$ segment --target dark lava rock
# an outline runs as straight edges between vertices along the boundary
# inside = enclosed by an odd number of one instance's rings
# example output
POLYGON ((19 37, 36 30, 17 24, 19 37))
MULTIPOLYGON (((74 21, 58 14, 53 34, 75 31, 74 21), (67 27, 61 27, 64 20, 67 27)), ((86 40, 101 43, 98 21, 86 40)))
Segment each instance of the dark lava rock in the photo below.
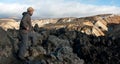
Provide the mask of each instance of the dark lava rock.
POLYGON ((90 35, 87 35, 82 33, 78 31, 68 31, 67 29, 63 28, 57 30, 53 29, 49 30, 42 28, 38 28, 38 26, 36 26, 34 30, 37 32, 35 33, 37 38, 37 45, 33 47, 30 47, 30 52, 31 56, 28 57, 29 61, 21 61, 17 58, 16 54, 18 49, 18 45, 20 41, 19 38, 19 34, 17 30, 13 29, 11 30, 10 28, 8 31, 4 31, 1 27, 0 30, 0 64, 22 64, 26 63, 33 64, 120 64, 120 50, 119 52, 120 46, 120 38, 117 36, 119 35, 109 36, 110 35, 98 37, 90 35))
POLYGON ((13 64, 14 63, 15 64, 17 60, 16 59, 13 54, 13 51, 16 51, 14 50, 13 49, 13 41, 7 33, 8 32, 4 31, 1 27, 0 29, 0 64, 13 64))

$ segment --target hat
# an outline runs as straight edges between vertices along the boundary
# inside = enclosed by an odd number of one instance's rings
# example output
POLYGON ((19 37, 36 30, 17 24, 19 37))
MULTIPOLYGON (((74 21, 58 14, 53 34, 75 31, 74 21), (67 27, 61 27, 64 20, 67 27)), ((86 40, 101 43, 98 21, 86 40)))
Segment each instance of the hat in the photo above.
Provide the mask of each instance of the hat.
POLYGON ((30 12, 30 11, 34 11, 35 10, 31 7, 27 8, 27 11, 30 12))

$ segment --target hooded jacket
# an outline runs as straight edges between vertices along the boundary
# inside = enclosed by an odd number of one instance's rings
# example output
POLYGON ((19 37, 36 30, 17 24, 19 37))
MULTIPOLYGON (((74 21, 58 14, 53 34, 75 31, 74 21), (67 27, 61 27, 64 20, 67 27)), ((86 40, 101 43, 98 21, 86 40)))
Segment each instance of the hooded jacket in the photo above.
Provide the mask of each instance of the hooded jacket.
POLYGON ((26 30, 26 32, 28 27, 30 29, 27 31, 32 31, 33 30, 31 20, 31 15, 27 12, 25 12, 22 14, 23 16, 20 23, 20 30, 26 30))

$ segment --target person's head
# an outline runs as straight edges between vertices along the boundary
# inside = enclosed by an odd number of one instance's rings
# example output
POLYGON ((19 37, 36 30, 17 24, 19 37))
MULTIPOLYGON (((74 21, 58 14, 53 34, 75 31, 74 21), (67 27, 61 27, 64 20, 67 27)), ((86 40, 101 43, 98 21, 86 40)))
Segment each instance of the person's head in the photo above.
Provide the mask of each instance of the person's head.
POLYGON ((34 11, 35 10, 31 7, 28 7, 27 10, 27 12, 29 12, 31 16, 32 16, 32 15, 34 11))

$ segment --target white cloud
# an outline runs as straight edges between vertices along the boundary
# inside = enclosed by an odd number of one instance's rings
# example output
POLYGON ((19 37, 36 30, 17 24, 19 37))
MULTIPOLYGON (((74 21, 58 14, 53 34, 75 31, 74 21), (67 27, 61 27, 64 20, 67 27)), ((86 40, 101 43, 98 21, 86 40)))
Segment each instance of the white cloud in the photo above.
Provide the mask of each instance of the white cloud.
POLYGON ((20 17, 22 12, 25 10, 23 9, 28 7, 28 5, 23 5, 15 3, 14 4, 10 4, 0 3, 0 17, 3 17, 1 16, 2 14, 4 18, 4 16, 7 17, 12 17, 19 16, 20 17))
POLYGON ((58 0, 51 0, 53 1, 47 0, 31 0, 28 2, 25 0, 25 2, 23 3, 28 3, 30 4, 22 4, 21 6, 20 2, 18 5, 17 3, 13 4, 0 3, 0 7, 1 11, 0 14, 8 16, 18 16, 20 17, 22 12, 27 10, 25 9, 30 6, 33 6, 35 8, 35 12, 33 16, 34 17, 43 18, 47 18, 62 17, 77 17, 86 16, 99 14, 110 13, 119 14, 120 12, 120 7, 112 6, 102 6, 90 5, 79 3, 81 2, 74 1, 58 0))

